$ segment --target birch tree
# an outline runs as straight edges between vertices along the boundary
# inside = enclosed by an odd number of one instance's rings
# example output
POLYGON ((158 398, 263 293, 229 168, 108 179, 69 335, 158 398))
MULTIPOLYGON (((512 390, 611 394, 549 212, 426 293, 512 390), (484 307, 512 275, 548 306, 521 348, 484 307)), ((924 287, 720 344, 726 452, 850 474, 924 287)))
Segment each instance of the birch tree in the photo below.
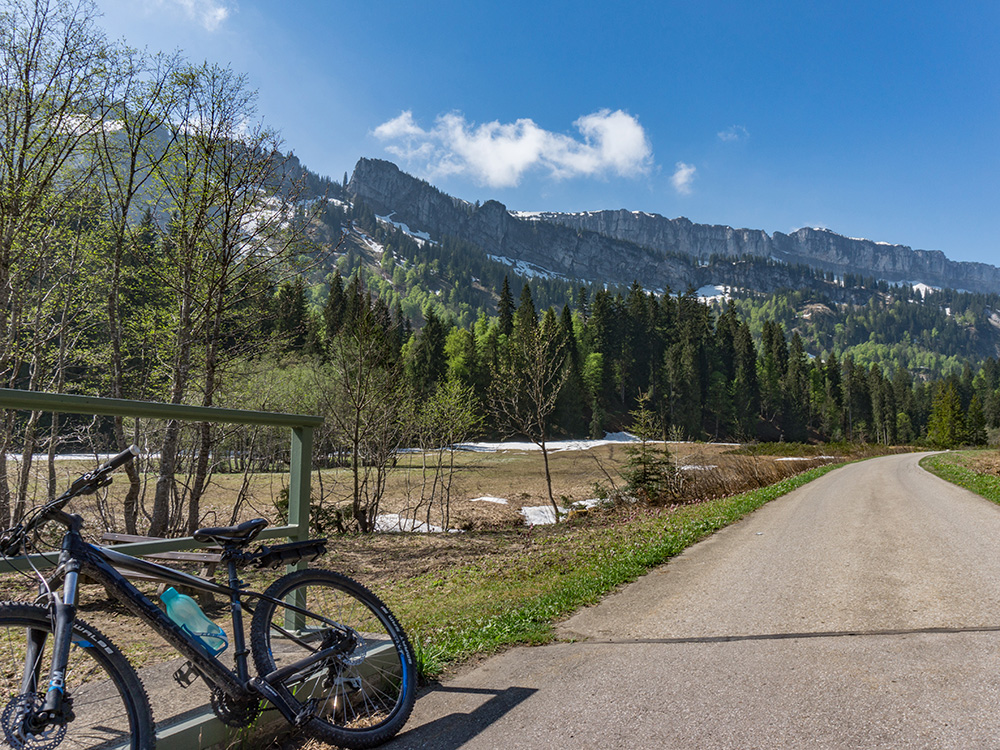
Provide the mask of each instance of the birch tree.
MULTIPOLYGON (((113 56, 94 20, 97 13, 92 2, 81 0, 74 3, 55 0, 4 0, 0 5, 0 382, 9 387, 16 385, 28 367, 37 386, 43 376, 42 359, 45 349, 59 336, 39 338, 43 312, 38 295, 60 273, 51 266, 60 255, 55 249, 53 233, 65 222, 70 206, 92 176, 93 160, 87 156, 85 143, 96 125, 103 122, 108 106, 105 85, 113 56)), ((23 496, 13 509, 8 487, 7 451, 11 447, 15 428, 14 413, 6 413, 0 426, 0 523, 23 510, 23 496)), ((37 413, 28 418, 20 487, 30 466, 37 413)))

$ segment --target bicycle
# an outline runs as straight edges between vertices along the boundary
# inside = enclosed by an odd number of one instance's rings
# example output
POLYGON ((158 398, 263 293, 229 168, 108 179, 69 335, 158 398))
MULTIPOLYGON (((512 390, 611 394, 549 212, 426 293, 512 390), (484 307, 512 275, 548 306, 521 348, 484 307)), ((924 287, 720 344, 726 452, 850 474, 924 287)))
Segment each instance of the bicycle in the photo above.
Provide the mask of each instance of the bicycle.
POLYGON ((62 510, 72 499, 111 484, 111 473, 139 453, 134 446, 74 481, 66 492, 26 516, 22 522, 0 535, 0 554, 15 557, 37 548, 40 528, 51 521, 65 527, 57 565, 50 575, 34 569, 40 592, 35 602, 0 602, 0 727, 3 739, 13 750, 49 750, 56 747, 153 749, 156 741, 151 707, 140 676, 113 641, 76 616, 80 574, 105 586, 115 599, 165 639, 188 661, 173 676, 184 687, 200 677, 210 686, 213 712, 228 725, 241 728, 254 722, 269 702, 292 725, 322 740, 349 748, 370 748, 391 739, 406 723, 415 701, 416 669, 411 645, 394 615, 372 592, 349 578, 331 571, 305 568, 282 575, 261 593, 250 590, 239 578, 239 570, 248 566, 269 567, 312 560, 325 551, 325 540, 311 540, 246 549, 268 522, 258 518, 235 526, 202 528, 193 535, 198 542, 220 546, 228 574, 228 586, 84 541, 82 517, 62 510), (170 584, 228 597, 232 616, 233 669, 225 665, 198 635, 179 625, 132 584, 118 569, 140 573, 170 584), (243 609, 251 613, 249 648, 243 627, 243 609), (248 657, 252 655, 256 676, 250 676, 248 657))

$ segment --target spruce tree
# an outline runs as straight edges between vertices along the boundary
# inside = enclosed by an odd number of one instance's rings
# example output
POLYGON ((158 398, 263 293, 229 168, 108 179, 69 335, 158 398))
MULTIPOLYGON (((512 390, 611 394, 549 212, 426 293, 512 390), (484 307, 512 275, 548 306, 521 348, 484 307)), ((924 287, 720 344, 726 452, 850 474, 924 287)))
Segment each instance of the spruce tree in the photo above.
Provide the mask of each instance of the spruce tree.
POLYGON ((530 285, 526 282, 522 288, 518 305, 514 313, 514 328, 516 336, 523 337, 538 326, 538 318, 531 291, 530 285))
POLYGON ((447 336, 447 329, 433 305, 429 305, 424 312, 425 324, 416 337, 412 351, 412 357, 409 363, 409 369, 414 392, 420 396, 427 397, 432 393, 438 383, 443 382, 447 373, 447 362, 445 354, 445 347, 447 336))
POLYGON ((338 333, 343 325, 346 307, 346 299, 341 274, 337 268, 330 283, 328 297, 323 313, 326 335, 328 343, 338 333))
POLYGON ((954 381, 940 382, 937 386, 928 423, 928 440, 934 446, 940 448, 954 448, 964 441, 965 426, 958 389, 954 381))
POLYGON ((505 274, 498 304, 499 332, 503 335, 510 336, 513 330, 513 325, 514 303, 509 284, 508 278, 505 274))

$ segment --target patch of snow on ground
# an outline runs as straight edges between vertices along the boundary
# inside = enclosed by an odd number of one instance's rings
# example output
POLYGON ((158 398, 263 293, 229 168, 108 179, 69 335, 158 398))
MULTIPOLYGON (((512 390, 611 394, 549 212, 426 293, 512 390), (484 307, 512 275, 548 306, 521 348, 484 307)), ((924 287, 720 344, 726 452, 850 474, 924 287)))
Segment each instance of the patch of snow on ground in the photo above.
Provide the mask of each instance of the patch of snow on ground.
POLYGON ((492 260, 511 267, 519 275, 531 278, 540 278, 548 280, 555 279, 567 280, 569 277, 553 272, 549 271, 541 267, 526 261, 511 259, 505 256, 500 256, 488 254, 488 257, 492 260))
MULTIPOLYGON (((54 461, 95 461, 101 463, 113 457, 118 454, 104 453, 96 454, 80 454, 58 454, 54 456, 54 461)), ((23 459, 23 455, 19 454, 7 453, 5 458, 9 461, 19 461, 23 459)), ((33 461, 47 461, 47 454, 35 453, 32 458, 33 461)))
POLYGON ((468 501, 473 502, 487 502, 506 505, 508 504, 508 500, 501 498, 489 496, 481 496, 483 497, 473 498, 468 501))
MULTIPOLYGON (((525 523, 529 525, 551 525, 555 523, 555 516, 554 509, 550 506, 529 506, 520 508, 520 512, 525 519, 525 523)), ((560 509, 561 516, 565 509, 560 509)))
MULTIPOLYGON (((638 438, 626 432, 607 433, 603 439, 597 440, 573 440, 547 441, 546 446, 548 450, 554 452, 570 450, 586 450, 605 445, 632 442, 637 442, 638 438)), ((464 443, 453 446, 455 449, 475 452, 530 451, 540 450, 539 446, 531 442, 523 442, 505 441, 503 442, 484 442, 464 443)))
POLYGON ((711 470, 719 467, 716 465, 684 465, 677 467, 679 470, 688 471, 696 471, 711 470))
POLYGON ((697 289, 696 294, 699 300, 704 301, 719 299, 728 300, 731 298, 731 287, 720 285, 707 285, 697 289))
POLYGON ((358 235, 368 248, 377 254, 383 254, 385 250, 384 246, 380 244, 366 234, 358 231, 358 235))
POLYGON ((929 294, 939 291, 941 290, 936 287, 930 286, 922 282, 908 283, 910 282, 903 282, 911 286, 914 291, 920 294, 924 298, 929 294))
POLYGON ((832 460, 836 457, 832 456, 822 455, 821 456, 809 457, 781 457, 775 459, 776 462, 781 461, 802 461, 825 460, 832 460))
MULTIPOLYGON (((432 524, 428 527, 426 523, 403 517, 397 514, 381 514, 376 519, 376 532, 401 532, 406 531, 439 533, 443 531, 443 528, 432 524)), ((450 533, 458 533, 458 530, 451 529, 450 533)))
MULTIPOLYGON (((551 525, 555 523, 555 512, 551 505, 547 506, 528 506, 520 508, 520 513, 525 519, 526 525, 551 525)), ((603 502, 599 499, 594 498, 582 501, 576 504, 588 508, 593 507, 603 502)), ((559 510, 560 517, 564 517, 570 510, 561 506, 559 510)))

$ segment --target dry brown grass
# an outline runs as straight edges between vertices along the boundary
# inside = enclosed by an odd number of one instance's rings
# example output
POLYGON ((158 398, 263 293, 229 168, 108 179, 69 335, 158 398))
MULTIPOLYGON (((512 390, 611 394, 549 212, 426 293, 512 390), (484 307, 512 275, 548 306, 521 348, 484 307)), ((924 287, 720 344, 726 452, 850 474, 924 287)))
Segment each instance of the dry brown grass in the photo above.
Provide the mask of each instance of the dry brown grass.
MULTIPOLYGON (((549 505, 539 451, 512 450, 496 452, 457 451, 450 495, 450 527, 463 530, 494 529, 522 525, 521 507, 549 505), (506 505, 471 501, 484 495, 508 500, 506 505)), ((770 483, 830 459, 786 460, 779 456, 752 456, 735 454, 732 444, 681 443, 668 446, 677 466, 684 467, 681 502, 691 502, 723 496, 770 483)), ((561 450, 549 454, 554 493, 564 504, 596 497, 595 484, 623 484, 618 474, 628 457, 623 444, 610 444, 586 450, 561 450)), ((425 500, 421 504, 421 454, 403 454, 389 477, 381 511, 425 519, 429 491, 424 489, 425 500)), ((88 519, 86 530, 96 540, 105 531, 124 531, 121 508, 125 487, 120 479, 104 494, 76 499, 72 509, 88 519)), ((251 475, 245 502, 237 513, 237 521, 261 516, 275 523, 281 522, 274 501, 287 485, 287 474, 258 474, 251 475)), ((235 499, 241 488, 243 476, 235 474, 215 474, 202 500, 202 525, 230 524, 235 499)), ((353 485, 348 469, 331 469, 312 474, 313 499, 323 496, 325 505, 349 505, 353 485)), ((58 462, 58 488, 66 487, 73 478, 92 467, 87 462, 58 462)), ((440 491, 435 498, 431 522, 442 526, 440 491)), ((152 498, 152 477, 148 479, 142 503, 148 512, 152 498)), ((31 490, 36 497, 45 496, 45 484, 38 478, 31 490)), ((804 447, 803 453, 821 453, 804 447)))
POLYGON ((965 453, 961 454, 961 462, 965 467, 982 474, 987 474, 1000 477, 1000 451, 992 450, 987 451, 980 451, 965 453))

